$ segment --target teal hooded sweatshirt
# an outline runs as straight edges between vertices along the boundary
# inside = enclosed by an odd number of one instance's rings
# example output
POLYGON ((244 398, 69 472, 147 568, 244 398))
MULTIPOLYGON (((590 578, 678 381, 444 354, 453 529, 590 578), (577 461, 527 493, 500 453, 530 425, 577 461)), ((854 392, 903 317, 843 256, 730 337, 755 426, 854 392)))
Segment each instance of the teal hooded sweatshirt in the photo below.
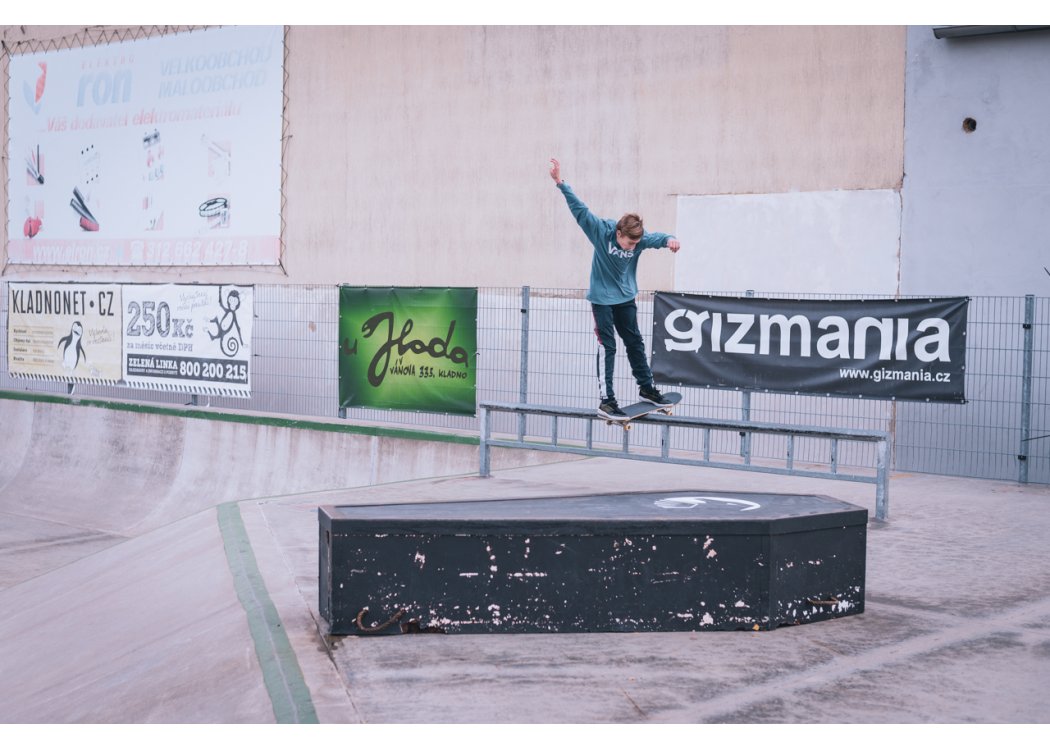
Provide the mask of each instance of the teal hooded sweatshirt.
POLYGON ((651 248, 665 247, 667 242, 673 235, 657 232, 645 233, 633 251, 624 251, 616 242, 616 221, 595 216, 575 194, 567 183, 562 181, 558 186, 565 197, 570 210, 579 225, 593 246, 593 254, 589 288, 586 298, 593 304, 614 305, 634 300, 638 293, 636 274, 638 261, 642 251, 651 248))

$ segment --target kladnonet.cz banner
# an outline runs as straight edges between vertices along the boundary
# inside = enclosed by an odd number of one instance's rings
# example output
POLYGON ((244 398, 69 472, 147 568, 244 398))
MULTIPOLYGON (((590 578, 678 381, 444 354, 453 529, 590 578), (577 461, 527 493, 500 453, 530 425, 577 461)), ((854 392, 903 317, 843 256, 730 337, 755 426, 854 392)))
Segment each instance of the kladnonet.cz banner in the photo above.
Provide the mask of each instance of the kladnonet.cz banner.
POLYGON ((652 368, 657 382, 680 385, 888 399, 965 402, 965 364, 968 297, 888 300, 803 300, 721 297, 657 292, 654 303, 652 368))
POLYGON ((120 355, 122 316, 121 288, 118 284, 9 282, 7 345, 9 373, 14 376, 57 381, 102 384, 113 384, 120 380, 120 355))
POLYGON ((280 26, 243 26, 205 29, 79 48, 46 50, 9 56, 8 260, 14 264, 57 265, 190 266, 277 265, 280 257, 281 163, 284 29, 280 26))
POLYGON ((339 367, 340 406, 394 409, 472 415, 476 413, 477 294, 476 288, 385 288, 344 286, 340 288, 339 367))
POLYGON ((253 286, 157 284, 123 285, 124 324, 123 347, 123 378, 126 384, 134 387, 246 398, 251 396, 251 365, 254 290, 253 286))

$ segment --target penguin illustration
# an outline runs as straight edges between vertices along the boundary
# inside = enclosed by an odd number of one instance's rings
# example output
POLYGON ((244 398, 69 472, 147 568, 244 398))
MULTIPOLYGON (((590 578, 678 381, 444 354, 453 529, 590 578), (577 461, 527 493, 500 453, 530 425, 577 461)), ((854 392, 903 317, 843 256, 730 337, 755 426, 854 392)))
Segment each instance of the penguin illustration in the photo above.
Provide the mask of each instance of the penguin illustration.
POLYGON ((88 359, 81 343, 83 331, 83 326, 79 321, 75 321, 72 325, 71 330, 69 335, 60 339, 58 345, 63 351, 63 368, 71 371, 75 369, 79 363, 82 355, 85 360, 88 359))

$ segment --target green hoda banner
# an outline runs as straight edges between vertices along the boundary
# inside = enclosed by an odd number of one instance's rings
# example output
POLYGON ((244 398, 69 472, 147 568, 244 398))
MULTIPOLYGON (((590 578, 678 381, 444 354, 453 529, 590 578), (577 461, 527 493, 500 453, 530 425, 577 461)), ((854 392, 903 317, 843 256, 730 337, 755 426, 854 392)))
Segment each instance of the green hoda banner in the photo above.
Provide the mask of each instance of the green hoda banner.
POLYGON ((383 408, 474 415, 476 408, 477 288, 387 288, 342 286, 340 290, 339 366, 340 402, 341 407, 383 408))

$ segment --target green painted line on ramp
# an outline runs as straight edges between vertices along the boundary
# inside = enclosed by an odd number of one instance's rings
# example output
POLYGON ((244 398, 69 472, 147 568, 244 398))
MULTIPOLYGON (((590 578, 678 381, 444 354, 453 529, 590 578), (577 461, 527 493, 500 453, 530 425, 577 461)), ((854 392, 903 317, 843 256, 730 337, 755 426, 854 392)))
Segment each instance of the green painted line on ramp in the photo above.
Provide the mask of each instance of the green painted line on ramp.
POLYGON ((232 502, 217 506, 218 521, 237 596, 246 613, 251 635, 277 723, 318 723, 318 719, 300 667, 277 611, 267 591, 256 561, 238 505, 232 502))

